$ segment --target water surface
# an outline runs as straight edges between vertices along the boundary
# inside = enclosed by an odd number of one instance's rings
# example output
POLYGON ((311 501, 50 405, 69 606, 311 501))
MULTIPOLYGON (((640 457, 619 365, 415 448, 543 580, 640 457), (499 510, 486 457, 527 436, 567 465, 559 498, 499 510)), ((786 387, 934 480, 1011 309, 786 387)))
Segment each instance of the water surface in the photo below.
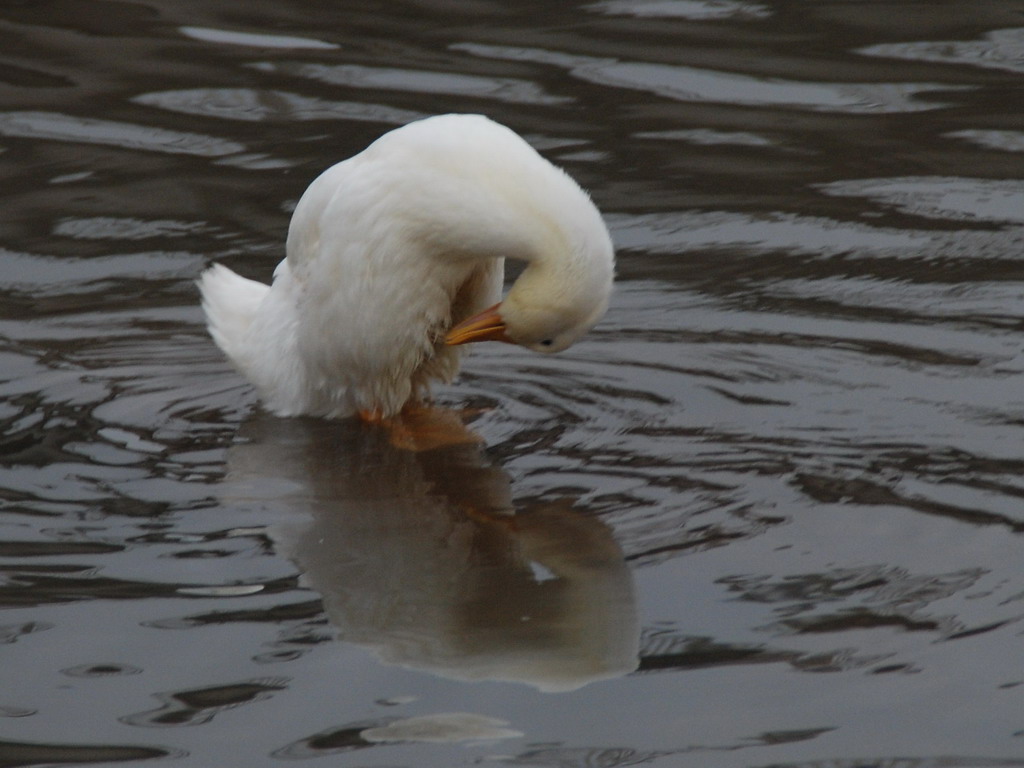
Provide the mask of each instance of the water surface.
POLYGON ((1024 46, 1024 3, 755 2, 724 0, 608 0, 580 3, 346 3, 49 0, 0 8, 0 164, 6 184, 0 219, 0 765, 277 765, 291 760, 354 767, 549 766, 1024 766, 1024 476, 1021 319, 1024 314, 1024 126, 1018 108, 1024 46), (393 127, 428 114, 481 111, 511 126, 585 185, 608 219, 619 253, 619 283, 610 314, 583 342, 555 358, 482 344, 437 403, 462 415, 482 442, 420 453, 399 450, 374 428, 268 416, 205 335, 193 280, 214 260, 265 281, 280 258, 290 210, 313 176, 393 127))

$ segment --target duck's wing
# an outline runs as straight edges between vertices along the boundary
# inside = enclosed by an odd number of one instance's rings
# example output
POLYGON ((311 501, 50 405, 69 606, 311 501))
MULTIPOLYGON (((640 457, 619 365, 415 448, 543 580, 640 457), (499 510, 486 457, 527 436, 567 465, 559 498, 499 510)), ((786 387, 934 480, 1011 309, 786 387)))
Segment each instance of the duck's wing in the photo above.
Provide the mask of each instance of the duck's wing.
POLYGON ((475 315, 501 300, 504 276, 504 259, 493 259, 479 262, 479 265, 461 285, 452 300, 450 328, 475 315))
POLYGON ((478 262, 475 268, 458 288, 451 300, 448 322, 440 322, 430 331, 434 346, 431 354, 424 357, 413 377, 413 391, 421 400, 429 397, 429 386, 433 381, 450 382, 458 372, 464 348, 448 345, 444 338, 450 328, 500 300, 504 281, 504 259, 492 259, 478 262))

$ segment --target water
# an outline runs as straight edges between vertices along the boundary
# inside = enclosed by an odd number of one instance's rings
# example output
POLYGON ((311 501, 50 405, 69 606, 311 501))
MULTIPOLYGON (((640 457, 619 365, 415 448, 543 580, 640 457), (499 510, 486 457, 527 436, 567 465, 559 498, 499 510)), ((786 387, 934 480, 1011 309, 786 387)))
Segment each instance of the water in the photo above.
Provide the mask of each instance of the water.
POLYGON ((606 0, 585 4, 204 2, 7 2, 0 10, 0 155, 5 190, 0 231, 2 478, 0 482, 0 765, 276 765, 292 760, 357 768, 460 766, 1024 766, 1024 481, 1021 319, 1024 314, 1024 127, 1018 106, 1024 57, 1024 3, 746 2, 727 0, 606 0), (313 176, 390 128, 422 115, 479 110, 513 127, 582 182, 606 214, 619 250, 619 286, 608 318, 574 349, 551 359, 497 344, 476 349, 458 383, 437 392, 439 404, 462 413, 483 442, 419 454, 397 449, 373 428, 267 417, 204 334, 193 279, 213 260, 265 280, 280 257, 290 209, 313 176))

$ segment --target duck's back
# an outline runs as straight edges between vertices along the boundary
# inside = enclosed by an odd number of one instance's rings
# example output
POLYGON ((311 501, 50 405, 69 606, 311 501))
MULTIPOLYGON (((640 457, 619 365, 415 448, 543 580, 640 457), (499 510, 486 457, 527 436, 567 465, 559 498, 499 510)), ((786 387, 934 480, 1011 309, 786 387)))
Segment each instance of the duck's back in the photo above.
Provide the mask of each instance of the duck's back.
POLYGON ((430 235, 433 227, 447 231, 441 212, 431 209, 430 186, 443 187, 464 170, 452 168, 431 148, 439 141, 453 153, 451 130, 471 126, 471 134, 485 118, 445 116, 404 127, 383 137, 362 153, 327 169, 308 187, 296 207, 289 228, 286 259, 277 267, 271 288, 240 277, 224 267, 213 267, 199 281, 212 336, 238 369, 257 386, 266 407, 275 414, 344 417, 362 411, 391 416, 433 380, 448 380, 457 372, 460 349, 443 345, 444 330, 501 299, 502 259, 440 258, 430 235))

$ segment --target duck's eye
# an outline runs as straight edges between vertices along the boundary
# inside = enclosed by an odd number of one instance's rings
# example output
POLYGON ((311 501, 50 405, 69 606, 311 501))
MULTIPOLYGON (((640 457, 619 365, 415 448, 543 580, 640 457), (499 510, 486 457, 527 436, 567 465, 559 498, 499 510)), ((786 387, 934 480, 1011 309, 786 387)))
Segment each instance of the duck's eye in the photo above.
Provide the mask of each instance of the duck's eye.
POLYGON ((545 339, 540 342, 541 345, 546 346, 550 346, 554 343, 552 339, 545 339))

